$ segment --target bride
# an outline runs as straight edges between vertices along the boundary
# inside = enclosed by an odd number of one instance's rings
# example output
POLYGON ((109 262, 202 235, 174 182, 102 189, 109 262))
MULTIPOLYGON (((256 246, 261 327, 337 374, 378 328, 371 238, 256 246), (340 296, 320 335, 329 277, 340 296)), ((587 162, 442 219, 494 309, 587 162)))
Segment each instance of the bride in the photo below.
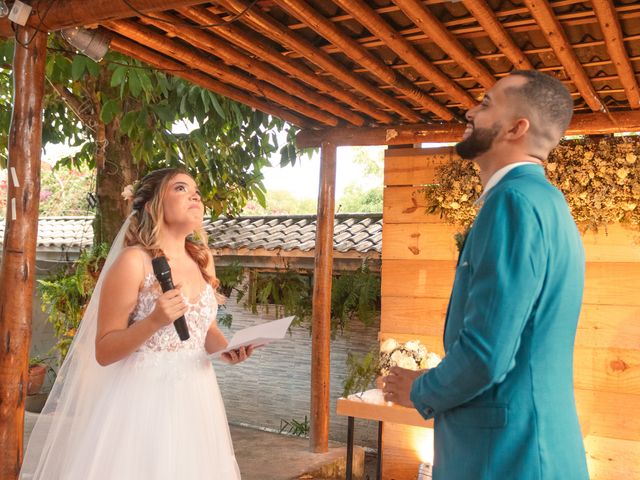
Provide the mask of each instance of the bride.
MULTIPOLYGON (((221 396, 208 354, 226 348, 227 342, 216 324, 217 299, 215 289, 218 285, 202 225, 204 208, 196 183, 190 176, 177 169, 161 169, 144 176, 133 196, 132 211, 115 240, 77 334, 44 409, 33 431, 20 475, 20 479, 57 480, 191 480, 210 479, 231 480, 240 478, 221 396), (153 273, 151 259, 164 254, 168 259, 176 288, 163 293, 153 273), (191 338, 181 342, 172 323, 184 314, 191 338)), ((223 355, 223 360, 232 364, 245 360, 253 351, 249 346, 223 355)))

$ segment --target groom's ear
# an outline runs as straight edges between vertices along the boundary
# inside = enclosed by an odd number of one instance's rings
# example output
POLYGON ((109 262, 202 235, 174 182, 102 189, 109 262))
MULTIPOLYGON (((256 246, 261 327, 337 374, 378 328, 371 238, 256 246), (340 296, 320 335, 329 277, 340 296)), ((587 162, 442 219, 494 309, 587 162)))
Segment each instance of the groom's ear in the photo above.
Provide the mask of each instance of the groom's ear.
POLYGON ((505 134, 505 138, 512 141, 519 139, 528 133, 530 128, 530 121, 526 118, 517 118, 512 124, 505 134))

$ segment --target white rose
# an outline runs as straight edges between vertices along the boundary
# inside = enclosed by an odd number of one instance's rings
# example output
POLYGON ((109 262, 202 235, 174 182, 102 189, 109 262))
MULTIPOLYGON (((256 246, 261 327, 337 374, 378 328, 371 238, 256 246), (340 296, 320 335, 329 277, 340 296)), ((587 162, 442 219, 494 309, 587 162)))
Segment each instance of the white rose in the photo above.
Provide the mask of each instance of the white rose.
POLYGON ((382 343, 380 347, 380 351, 383 353, 389 353, 391 352, 398 347, 398 343, 395 339, 391 338, 389 338, 382 343))
POLYGON ((441 358, 436 354, 432 352, 429 352, 426 358, 426 368, 430 368, 428 369, 434 368, 441 362, 441 358))
POLYGON ((413 358, 410 358, 404 357, 397 364, 399 367, 411 370, 417 370, 418 366, 416 362, 413 358))
POLYGON ((404 343, 404 348, 407 350, 414 352, 418 352, 420 347, 420 342, 416 340, 412 340, 414 341, 408 341, 404 343))

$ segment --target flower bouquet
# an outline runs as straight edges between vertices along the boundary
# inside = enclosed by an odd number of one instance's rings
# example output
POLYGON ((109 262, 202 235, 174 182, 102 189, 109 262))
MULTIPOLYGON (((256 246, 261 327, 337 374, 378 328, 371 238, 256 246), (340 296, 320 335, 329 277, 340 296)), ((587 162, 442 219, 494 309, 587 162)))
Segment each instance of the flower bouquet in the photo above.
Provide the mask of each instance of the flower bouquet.
POLYGON ((441 360, 439 356, 433 352, 431 352, 418 340, 413 340, 401 343, 391 338, 386 340, 381 344, 380 351, 380 360, 379 367, 381 376, 387 375, 391 367, 396 366, 411 370, 416 370, 429 369, 435 367, 441 360))

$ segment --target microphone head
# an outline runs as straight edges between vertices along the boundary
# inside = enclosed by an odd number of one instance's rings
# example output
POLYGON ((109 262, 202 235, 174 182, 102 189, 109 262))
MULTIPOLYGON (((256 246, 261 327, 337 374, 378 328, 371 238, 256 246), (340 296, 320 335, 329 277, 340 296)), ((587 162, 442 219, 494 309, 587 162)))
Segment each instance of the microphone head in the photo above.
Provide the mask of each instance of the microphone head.
POLYGON ((152 264, 154 273, 156 277, 162 277, 170 273, 170 267, 167 260, 166 256, 159 256, 152 259, 152 264))

